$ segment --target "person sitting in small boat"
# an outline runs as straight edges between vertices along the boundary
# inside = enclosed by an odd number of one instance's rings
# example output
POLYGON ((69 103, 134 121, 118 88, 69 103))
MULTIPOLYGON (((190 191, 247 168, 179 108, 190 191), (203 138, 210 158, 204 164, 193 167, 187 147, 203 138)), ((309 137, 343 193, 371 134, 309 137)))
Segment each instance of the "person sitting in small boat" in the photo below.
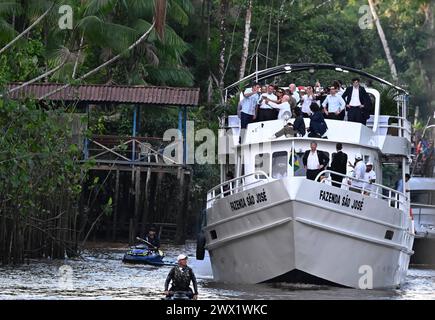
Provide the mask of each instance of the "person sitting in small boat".
POLYGON ((320 111, 320 109, 319 105, 315 102, 313 102, 310 107, 311 110, 313 114, 310 117, 310 124, 308 130, 307 130, 309 133, 308 137, 319 138, 326 138, 324 136, 328 128, 323 115, 320 111))
POLYGON ((146 236, 144 240, 145 240, 153 247, 149 246, 150 251, 151 250, 154 251, 158 251, 160 247, 160 240, 158 236, 157 235, 157 231, 155 227, 150 227, 146 236))
POLYGON ((284 95, 281 100, 281 103, 279 104, 272 102, 267 98, 265 98, 267 104, 273 108, 279 110, 278 117, 278 119, 284 119, 284 115, 286 111, 287 112, 290 114, 291 114, 291 109, 290 104, 289 102, 290 98, 288 95, 284 95))
POLYGON ((173 267, 170 271, 166 279, 165 284, 165 294, 168 298, 175 292, 180 291, 187 292, 187 295, 195 300, 196 300, 198 295, 197 282, 195 275, 192 269, 187 266, 187 261, 188 257, 184 254, 180 254, 177 258, 178 265, 173 267), (194 291, 190 288, 190 282, 192 282, 193 287, 194 291), (171 288, 168 290, 171 280, 172 282, 171 288))

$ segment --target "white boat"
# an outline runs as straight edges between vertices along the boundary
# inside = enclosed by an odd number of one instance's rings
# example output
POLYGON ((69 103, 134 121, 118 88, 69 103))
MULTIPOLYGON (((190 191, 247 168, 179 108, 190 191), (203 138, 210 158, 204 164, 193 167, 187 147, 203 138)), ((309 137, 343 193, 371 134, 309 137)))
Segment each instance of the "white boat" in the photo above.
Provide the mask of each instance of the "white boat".
MULTIPOLYGON (((354 72, 398 90, 396 116, 381 116, 380 93, 372 88, 365 89, 375 98, 375 111, 367 125, 344 121, 326 120, 329 129, 327 133, 328 139, 316 139, 305 137, 282 137, 272 140, 268 138, 284 126, 285 120, 274 120, 249 124, 243 143, 238 145, 239 125, 237 116, 229 116, 227 127, 221 131, 220 139, 226 141, 226 148, 220 148, 219 158, 233 160, 232 164, 221 165, 221 183, 208 192, 203 234, 205 238, 205 248, 209 253, 215 281, 236 283, 289 282, 324 283, 356 288, 382 288, 399 286, 405 279, 412 251, 414 237, 410 212, 409 200, 404 193, 382 185, 382 170, 385 163, 396 166, 401 178, 409 171, 410 141, 410 124, 407 119, 407 95, 406 91, 386 81, 360 71, 342 66, 321 64, 288 64, 254 73, 242 80, 264 80, 271 77, 292 72, 325 69, 341 72, 354 72), (328 175, 332 172, 326 170, 317 177, 326 176, 321 182, 306 179, 301 159, 303 152, 309 149, 311 140, 318 142, 318 149, 328 153, 330 160, 337 142, 341 142, 349 160, 353 160, 357 153, 363 155, 365 161, 373 162, 378 179, 374 189, 367 195, 363 187, 355 191, 348 190, 345 180, 340 187, 331 186, 328 175), (225 182, 224 177, 229 170, 235 173, 235 178, 225 182)), ((226 89, 228 93, 240 83, 236 83, 226 89)), ((305 119, 307 128, 310 119, 305 119)), ((346 179, 355 182, 353 178, 346 179)))
POLYGON ((412 258, 411 263, 416 264, 435 265, 435 178, 427 177, 412 177, 409 181, 411 196, 411 206, 414 219, 416 233, 414 247, 415 254, 412 258))

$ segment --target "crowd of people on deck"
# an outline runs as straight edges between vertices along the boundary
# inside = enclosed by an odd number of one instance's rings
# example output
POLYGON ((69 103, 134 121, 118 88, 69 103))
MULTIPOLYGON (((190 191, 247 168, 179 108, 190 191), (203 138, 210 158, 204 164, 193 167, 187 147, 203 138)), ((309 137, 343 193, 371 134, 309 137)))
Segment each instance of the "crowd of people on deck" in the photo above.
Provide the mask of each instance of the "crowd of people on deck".
POLYGON ((261 86, 257 82, 243 92, 243 97, 238 106, 238 113, 241 123, 241 129, 246 129, 249 123, 280 119, 287 120, 291 118, 301 119, 310 117, 310 124, 308 128, 302 127, 299 119, 298 127, 289 123, 286 130, 279 133, 276 137, 284 134, 298 136, 304 136, 308 130, 308 137, 321 138, 327 138, 325 134, 328 128, 324 119, 345 120, 347 115, 347 121, 360 123, 366 125, 367 120, 370 116, 372 104, 370 97, 363 86, 361 86, 359 78, 353 78, 351 86, 344 89, 342 82, 338 80, 334 81, 332 85, 323 89, 318 81, 315 85, 299 87, 292 83, 287 90, 271 84, 261 86))

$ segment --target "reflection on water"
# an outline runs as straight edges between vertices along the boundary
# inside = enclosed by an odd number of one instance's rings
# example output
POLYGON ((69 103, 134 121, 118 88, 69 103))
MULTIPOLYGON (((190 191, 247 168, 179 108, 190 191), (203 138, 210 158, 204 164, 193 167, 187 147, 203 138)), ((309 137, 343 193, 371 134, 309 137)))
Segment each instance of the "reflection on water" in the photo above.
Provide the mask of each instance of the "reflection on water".
MULTIPOLYGON (((163 287, 166 276, 171 266, 157 267, 142 265, 128 265, 121 262, 122 257, 125 250, 119 249, 94 249, 85 253, 81 259, 70 259, 63 261, 31 261, 30 264, 17 267, 0 267, 0 299, 158 299, 162 298, 163 287)), ((213 282, 209 260, 199 261, 194 260, 195 247, 193 243, 186 246, 163 246, 168 261, 173 262, 178 254, 182 252, 190 254, 189 264, 194 270, 198 279, 200 299, 260 299, 264 300, 295 299, 435 299, 435 270, 427 269, 409 269, 407 281, 400 289, 390 290, 361 290, 337 288, 336 287, 281 283, 252 285, 238 285, 213 282)))

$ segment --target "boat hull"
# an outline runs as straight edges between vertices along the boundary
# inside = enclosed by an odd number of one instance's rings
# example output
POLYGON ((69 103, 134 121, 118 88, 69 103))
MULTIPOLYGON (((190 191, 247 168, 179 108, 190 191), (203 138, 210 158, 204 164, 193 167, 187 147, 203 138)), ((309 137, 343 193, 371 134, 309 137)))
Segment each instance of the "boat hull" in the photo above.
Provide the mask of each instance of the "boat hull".
POLYGON ((398 209, 388 207, 386 201, 311 181, 297 178, 289 178, 271 182, 218 200, 208 209, 207 216, 206 238, 214 276, 217 281, 243 283, 257 283, 275 281, 318 283, 326 283, 355 288, 381 288, 398 286, 404 281, 412 252, 413 235, 408 232, 409 217, 403 217, 398 209), (253 195, 255 204, 249 205, 239 199, 252 199, 253 195), (258 202, 254 198, 261 199, 262 193, 267 200, 258 202))

